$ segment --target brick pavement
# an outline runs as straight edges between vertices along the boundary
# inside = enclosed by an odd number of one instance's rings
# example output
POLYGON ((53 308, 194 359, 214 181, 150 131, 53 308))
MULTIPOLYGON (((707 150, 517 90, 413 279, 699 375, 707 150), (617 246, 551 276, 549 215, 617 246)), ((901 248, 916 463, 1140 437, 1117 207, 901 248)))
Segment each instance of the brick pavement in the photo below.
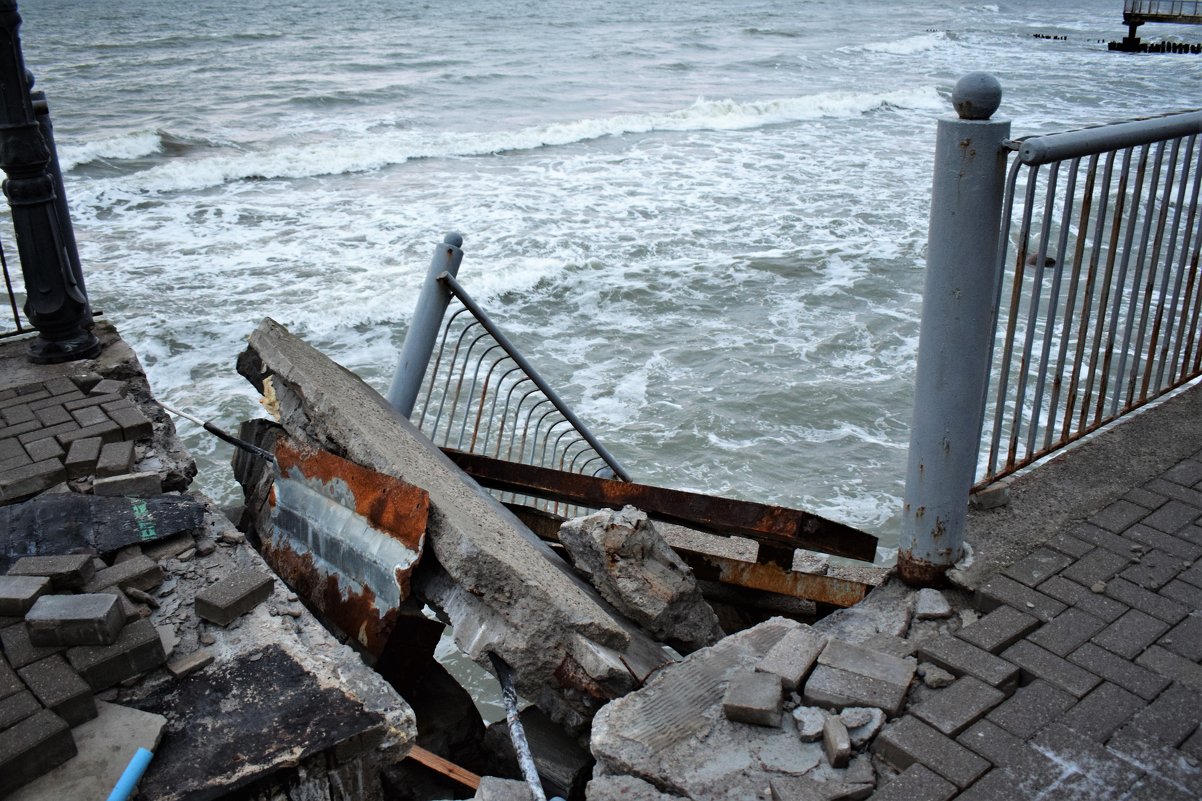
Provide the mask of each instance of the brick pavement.
POLYGON ((1202 540, 1202 455, 1200 451, 1049 540, 1046 544, 989 579, 976 591, 975 604, 986 616, 954 633, 925 644, 919 655, 961 677, 952 687, 929 691, 883 732, 873 750, 904 774, 879 788, 874 798, 994 800, 1171 801, 1202 798, 1202 540), (1017 670, 1017 689, 1005 679, 1017 670))

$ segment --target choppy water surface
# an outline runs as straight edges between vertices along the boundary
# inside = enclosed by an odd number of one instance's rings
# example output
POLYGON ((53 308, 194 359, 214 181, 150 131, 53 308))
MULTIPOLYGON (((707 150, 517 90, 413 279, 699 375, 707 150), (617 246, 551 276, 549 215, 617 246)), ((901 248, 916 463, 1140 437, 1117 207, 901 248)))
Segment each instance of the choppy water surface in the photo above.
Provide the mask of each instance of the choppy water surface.
MULTIPOLYGON (((254 390, 233 371, 246 336, 263 316, 273 317, 378 387, 385 388, 433 245, 451 228, 466 234, 462 280, 640 481, 808 508, 877 533, 891 558, 907 448, 935 118, 949 111, 949 88, 966 71, 989 69, 1005 84, 1003 110, 1021 135, 1200 105, 1202 62, 1198 57, 1112 54, 1099 41, 1121 37, 1121 3, 1106 1, 857 3, 693 0, 402 3, 383 0, 203 4, 178 0, 42 0, 22 4, 26 58, 50 100, 90 293, 140 354, 161 399, 227 425, 259 413, 254 390)), ((226 446, 183 423, 187 444, 202 462, 201 486, 223 501, 235 499, 226 446)), ((1144 36, 1196 40, 1196 30, 1148 25, 1144 36)))

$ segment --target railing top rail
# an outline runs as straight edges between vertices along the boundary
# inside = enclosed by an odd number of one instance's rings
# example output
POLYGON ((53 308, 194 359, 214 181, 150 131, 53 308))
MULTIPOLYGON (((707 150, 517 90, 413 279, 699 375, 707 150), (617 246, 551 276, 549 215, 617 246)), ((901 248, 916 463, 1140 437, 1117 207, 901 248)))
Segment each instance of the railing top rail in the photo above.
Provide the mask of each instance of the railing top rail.
POLYGON ((1099 154, 1202 133, 1202 110, 1193 110, 1145 119, 1111 124, 1026 138, 1017 141, 1018 157, 1022 163, 1033 166, 1099 154))

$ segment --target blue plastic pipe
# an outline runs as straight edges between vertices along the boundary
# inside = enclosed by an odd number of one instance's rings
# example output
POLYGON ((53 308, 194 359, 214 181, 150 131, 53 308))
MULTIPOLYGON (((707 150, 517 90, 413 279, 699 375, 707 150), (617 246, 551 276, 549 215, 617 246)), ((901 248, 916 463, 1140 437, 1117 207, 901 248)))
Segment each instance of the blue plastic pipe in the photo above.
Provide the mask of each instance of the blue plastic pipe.
POLYGON ((130 797, 143 775, 153 756, 152 752, 145 748, 139 748, 127 766, 117 783, 108 797, 107 801, 126 801, 130 797))

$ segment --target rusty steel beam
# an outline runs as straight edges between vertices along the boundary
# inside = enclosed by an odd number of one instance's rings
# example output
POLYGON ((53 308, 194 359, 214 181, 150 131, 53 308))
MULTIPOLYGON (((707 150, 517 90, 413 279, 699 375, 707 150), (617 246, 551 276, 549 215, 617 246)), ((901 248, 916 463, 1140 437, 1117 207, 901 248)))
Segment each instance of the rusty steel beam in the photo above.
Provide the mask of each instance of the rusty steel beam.
POLYGON ((745 537, 763 544, 805 549, 870 562, 875 558, 877 539, 870 534, 807 512, 782 507, 565 472, 506 461, 450 449, 442 449, 458 466, 484 487, 557 501, 599 508, 619 508, 630 504, 644 511, 649 517, 719 534, 745 537))

